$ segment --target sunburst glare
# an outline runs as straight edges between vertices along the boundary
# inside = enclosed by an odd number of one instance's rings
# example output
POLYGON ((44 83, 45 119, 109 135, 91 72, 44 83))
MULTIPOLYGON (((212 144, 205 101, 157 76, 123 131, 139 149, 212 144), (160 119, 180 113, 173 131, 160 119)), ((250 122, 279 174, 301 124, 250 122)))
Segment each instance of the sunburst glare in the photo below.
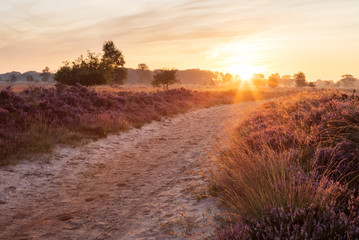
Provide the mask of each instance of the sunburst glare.
POLYGON ((230 73, 234 76, 238 75, 241 80, 247 82, 251 79, 252 75, 257 73, 261 73, 267 70, 267 66, 263 65, 264 56, 260 53, 263 52, 266 46, 262 42, 246 39, 248 40, 237 40, 217 47, 213 49, 210 53, 210 57, 214 58, 221 62, 219 69, 221 71, 230 73))

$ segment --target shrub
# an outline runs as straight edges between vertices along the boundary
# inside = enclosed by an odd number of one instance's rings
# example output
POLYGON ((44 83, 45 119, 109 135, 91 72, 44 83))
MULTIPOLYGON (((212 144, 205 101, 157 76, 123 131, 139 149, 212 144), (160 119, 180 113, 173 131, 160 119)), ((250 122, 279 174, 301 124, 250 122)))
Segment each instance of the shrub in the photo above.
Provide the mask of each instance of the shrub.
POLYGON ((160 69, 162 70, 158 70, 153 77, 152 84, 154 87, 163 86, 164 89, 168 89, 168 86, 173 84, 175 83, 179 83, 179 81, 176 76, 176 74, 178 70, 174 69, 160 69))
POLYGON ((105 64, 98 59, 100 58, 93 53, 89 52, 87 58, 81 56, 71 64, 67 62, 67 63, 56 72, 54 76, 54 80, 60 83, 70 85, 74 85, 78 83, 85 86, 105 84, 110 81, 110 73, 107 69, 105 64))
POLYGON ((102 57, 98 54, 93 53, 88 50, 87 58, 84 58, 82 55, 76 60, 71 63, 67 62, 56 72, 53 79, 59 83, 70 85, 74 85, 78 83, 85 86, 98 85, 110 83, 122 84, 127 76, 127 69, 123 68, 125 62, 122 53, 114 45, 113 41, 106 41, 103 46, 103 51, 104 53, 102 57))

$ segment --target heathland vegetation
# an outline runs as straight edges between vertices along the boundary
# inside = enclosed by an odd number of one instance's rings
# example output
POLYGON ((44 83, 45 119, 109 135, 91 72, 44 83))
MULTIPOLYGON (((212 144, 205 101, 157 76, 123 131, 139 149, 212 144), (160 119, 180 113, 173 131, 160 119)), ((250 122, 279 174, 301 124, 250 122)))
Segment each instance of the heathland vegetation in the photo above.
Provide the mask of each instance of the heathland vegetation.
POLYGON ((359 180, 359 97, 350 92, 326 91, 302 92, 298 95, 266 103, 239 124, 229 142, 218 153, 213 178, 212 192, 222 199, 231 214, 223 229, 218 231, 218 239, 356 239, 359 235, 359 198, 358 194, 359 180))
MULTIPOLYGON (((207 107, 220 104, 229 104, 234 102, 252 100, 259 97, 257 92, 230 90, 220 92, 216 91, 206 92, 202 91, 198 92, 184 89, 177 89, 155 92, 132 92, 128 91, 102 92, 91 89, 85 86, 109 84, 114 85, 123 84, 127 74, 127 70, 124 66, 125 62, 122 52, 116 48, 112 41, 106 41, 103 46, 103 54, 89 52, 86 58, 82 56, 72 62, 67 62, 55 73, 53 77, 57 84, 44 87, 39 87, 32 86, 21 92, 13 91, 10 86, 0 91, 0 151, 0 160, 17 153, 49 151, 55 143, 67 143, 76 142, 80 139, 102 137, 109 133, 117 132, 132 126, 138 127, 153 120, 159 120, 164 116, 169 116, 199 107, 207 107)), ((142 83, 152 78, 151 82, 154 87, 162 86, 165 90, 172 84, 179 82, 176 69, 166 69, 156 70, 151 74, 146 64, 138 64, 138 70, 142 83)), ((49 68, 45 67, 43 71, 38 75, 44 83, 50 81, 52 77, 49 68)), ((229 74, 218 74, 224 82, 231 82, 234 78, 229 74)), ((279 95, 278 93, 268 92, 260 94, 260 98, 266 98, 279 95)), ((34 80, 33 75, 29 75, 25 78, 30 81, 34 80)), ((14 73, 9 76, 15 80, 16 76, 14 73)))
POLYGON ((72 143, 84 138, 96 138, 105 136, 109 133, 114 133, 132 127, 139 127, 154 120, 159 120, 163 117, 185 112, 191 109, 235 102, 253 100, 257 98, 267 98, 276 96, 280 93, 268 92, 256 92, 256 96, 250 91, 239 92, 234 90, 222 91, 194 91, 182 88, 163 91, 141 92, 122 91, 112 92, 102 92, 77 84, 69 86, 59 84, 51 88, 31 87, 19 93, 15 92, 9 87, 0 91, 0 160, 16 153, 27 152, 41 152, 50 150, 55 143, 72 143))
MULTIPOLYGON (((313 90, 264 104, 239 124, 230 139, 217 153, 210 192, 221 199, 230 213, 228 220, 217 233, 218 239, 356 239, 359 235, 359 98, 354 92, 313 90)), ((320 80, 308 82, 304 73, 300 71, 292 76, 275 73, 266 78, 263 74, 254 74, 250 82, 228 73, 205 71, 197 69, 179 71, 165 68, 151 71, 145 63, 139 64, 137 70, 124 68, 124 55, 110 40, 103 44, 103 54, 88 52, 87 57, 81 56, 73 62, 67 62, 53 75, 47 66, 40 73, 30 72, 24 76, 15 72, 7 74, 6 82, 14 83, 20 77, 28 82, 49 82, 53 79, 58 83, 47 87, 33 86, 18 92, 9 87, 0 90, 0 164, 7 164, 18 154, 50 151, 55 144, 74 144, 86 139, 95 139, 134 127, 138 128, 149 122, 198 108, 288 95, 289 90, 282 91, 272 90, 280 86, 302 87, 339 87, 350 88, 358 85, 359 80, 347 73, 338 81, 320 80), (237 90, 215 91, 194 91, 182 88, 168 89, 170 85, 181 82, 217 86, 235 86, 237 90), (119 85, 126 83, 150 84, 155 87, 163 87, 163 91, 138 92, 121 90, 119 85), (96 85, 115 85, 115 91, 101 91, 88 87, 96 85), (238 90, 239 85, 248 90, 238 90), (271 87, 264 91, 264 87, 271 87)))

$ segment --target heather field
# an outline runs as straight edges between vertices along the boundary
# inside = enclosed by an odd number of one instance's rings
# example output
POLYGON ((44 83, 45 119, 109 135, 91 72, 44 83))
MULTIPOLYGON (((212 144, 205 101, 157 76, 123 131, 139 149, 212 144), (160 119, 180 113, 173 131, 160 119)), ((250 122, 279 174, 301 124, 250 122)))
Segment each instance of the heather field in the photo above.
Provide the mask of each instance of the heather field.
MULTIPOLYGON (((145 124, 140 128, 132 127, 133 122, 126 121, 128 130, 119 134, 111 134, 102 138, 94 128, 82 129, 84 122, 64 123, 54 134, 59 137, 65 130, 77 140, 92 134, 99 139, 74 147, 58 143, 49 154, 29 154, 12 164, 0 167, 0 239, 145 239, 185 239, 193 237, 206 238, 213 236, 214 230, 209 217, 217 213, 217 201, 212 198, 201 198, 208 180, 203 174, 207 166, 207 155, 215 144, 218 138, 256 107, 267 100, 241 102, 241 100, 260 99, 257 95, 239 92, 232 96, 227 93, 205 92, 195 92, 183 89, 172 90, 147 93, 126 93, 126 101, 142 95, 141 102, 158 97, 171 102, 166 105, 171 114, 181 98, 188 104, 193 104, 184 109, 189 112, 169 117, 161 117, 161 120, 145 124), (226 95, 229 100, 240 101, 234 104, 221 104, 221 94, 226 95), (209 99, 219 105, 206 108, 209 99)), ((105 106, 101 97, 109 93, 101 93, 79 86, 73 86, 59 91, 77 91, 83 88, 88 106, 93 100, 91 96, 105 106)), ((280 91, 262 92, 262 97, 279 96, 280 91)), ((38 89, 49 93, 53 98, 57 94, 55 89, 38 89)), ((155 112, 153 103, 147 105, 148 111, 155 112)), ((77 101, 72 100, 71 109, 75 103, 84 104, 77 96, 77 101)), ((61 110, 64 104, 54 109, 47 107, 49 111, 61 110)), ((43 140, 47 136, 40 132, 38 140, 43 140)), ((141 109, 132 114, 142 117, 141 109)), ((115 99, 119 98, 118 92, 110 94, 115 99)), ((55 123, 47 129, 53 129, 61 124, 55 123)), ((65 119, 66 115, 62 114, 57 118, 65 119)), ((105 108, 101 108, 103 113, 109 113, 105 108)), ((7 92, 15 98, 19 95, 7 92)), ((126 112, 118 110, 116 114, 126 112)), ((104 124, 100 120, 96 124, 104 124)), ((80 114, 73 116, 85 116, 80 114)))
POLYGON ((218 232, 217 239, 229 239, 359 239, 359 198, 358 193, 359 181, 358 177, 359 163, 359 97, 339 90, 319 90, 314 92, 303 92, 296 95, 264 104, 246 118, 237 126, 230 139, 222 145, 215 159, 216 165, 213 176, 214 183, 210 190, 223 201, 227 209, 226 222, 218 232))
POLYGON ((231 90, 223 91, 195 91, 182 88, 163 91, 135 91, 118 89, 117 91, 105 91, 101 89, 90 88, 79 85, 71 86, 56 85, 52 87, 33 86, 19 92, 13 91, 11 87, 5 88, 0 91, 0 161, 3 165, 9 162, 9 157, 19 153, 44 152, 51 150, 54 145, 59 143, 68 144, 77 143, 82 139, 95 139, 103 137, 110 133, 114 133, 134 127, 138 128, 149 122, 178 114, 193 109, 250 100, 268 98, 286 94, 286 92, 274 91, 240 91, 231 90))

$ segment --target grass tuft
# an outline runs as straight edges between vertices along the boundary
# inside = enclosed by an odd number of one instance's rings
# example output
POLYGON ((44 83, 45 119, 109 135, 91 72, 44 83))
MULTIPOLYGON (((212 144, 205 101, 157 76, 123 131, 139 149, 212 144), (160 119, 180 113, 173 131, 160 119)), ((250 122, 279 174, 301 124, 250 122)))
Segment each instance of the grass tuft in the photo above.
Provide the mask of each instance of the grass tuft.
POLYGON ((216 192, 221 199, 235 216, 224 229, 219 230, 217 235, 219 239, 355 239, 359 234, 359 199, 358 195, 359 171, 359 101, 355 96, 343 98, 342 92, 332 91, 317 91, 304 93, 265 104, 240 124, 232 135, 228 144, 219 150, 215 159, 215 169, 212 180, 217 187, 216 192))

